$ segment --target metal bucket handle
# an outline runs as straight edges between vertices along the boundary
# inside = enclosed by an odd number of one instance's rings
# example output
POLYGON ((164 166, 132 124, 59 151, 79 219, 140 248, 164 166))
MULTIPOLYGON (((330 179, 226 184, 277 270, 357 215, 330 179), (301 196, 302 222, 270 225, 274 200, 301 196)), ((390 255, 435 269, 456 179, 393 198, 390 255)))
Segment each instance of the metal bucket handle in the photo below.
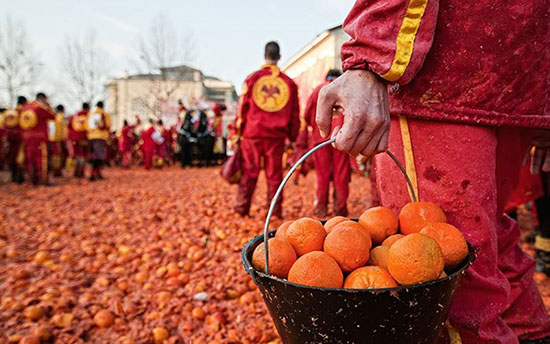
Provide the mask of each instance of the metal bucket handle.
MULTIPOLYGON (((301 164, 311 155, 318 150, 335 142, 335 139, 330 139, 319 144, 304 154, 290 169, 279 186, 271 202, 269 210, 266 218, 263 236, 265 251, 265 274, 269 276, 269 268, 268 264, 269 258, 268 239, 268 235, 270 220, 276 204, 287 182, 301 164)), ((411 181, 405 169, 393 153, 388 150, 384 151, 396 164, 403 174, 406 180, 412 196, 413 202, 417 202, 417 198, 411 181)), ((250 274, 256 284, 256 280, 254 274, 254 267, 246 267, 250 274)))

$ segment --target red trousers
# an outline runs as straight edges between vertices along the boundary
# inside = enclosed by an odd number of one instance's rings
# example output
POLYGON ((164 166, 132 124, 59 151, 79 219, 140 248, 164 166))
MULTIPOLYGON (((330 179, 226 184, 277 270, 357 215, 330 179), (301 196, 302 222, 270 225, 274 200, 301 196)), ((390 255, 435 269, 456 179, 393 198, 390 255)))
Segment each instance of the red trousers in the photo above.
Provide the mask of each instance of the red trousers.
MULTIPOLYGON (((453 326, 459 331, 464 344, 494 343, 499 344, 517 344, 519 339, 537 339, 550 335, 550 323, 539 293, 533 280, 534 260, 521 249, 519 241, 520 235, 518 224, 504 214, 504 207, 518 181, 521 162, 529 146, 526 133, 519 129, 496 128, 413 120, 408 120, 418 182, 419 200, 432 201, 440 205, 446 213, 449 222, 461 230, 467 239, 478 251, 477 259, 464 277, 451 310, 450 319, 453 326)), ((396 212, 406 203, 410 201, 405 180, 392 160, 383 153, 376 156, 376 172, 377 184, 382 204, 391 208, 396 212)), ((392 123, 389 149, 404 162, 402 139, 398 120, 394 119, 392 123)))
MULTIPOLYGON (((268 187, 268 202, 270 202, 275 194, 281 182, 283 177, 282 158, 284 150, 284 140, 274 139, 252 139, 246 138, 241 141, 240 149, 243 161, 243 175, 239 184, 236 202, 235 211, 246 216, 249 212, 253 195, 259 174, 262 167, 261 163, 263 158, 268 187)), ((275 207, 273 215, 280 217, 282 216, 282 194, 275 207)))
POLYGON ((35 184, 48 184, 48 156, 47 141, 43 140, 24 140, 25 154, 25 159, 27 172, 31 180, 35 184))
POLYGON ((148 148, 142 147, 142 149, 144 157, 144 165, 146 170, 147 170, 151 169, 153 161, 153 158, 155 154, 155 150, 154 147, 150 148, 148 148))
POLYGON ((349 184, 351 176, 350 156, 337 150, 331 146, 325 146, 314 153, 313 158, 317 180, 316 203, 326 207, 328 201, 330 182, 332 179, 334 190, 334 209, 336 214, 340 214, 347 215, 347 201, 349 193, 349 184))
POLYGON ((129 168, 131 164, 132 160, 132 152, 133 151, 130 150, 122 152, 122 166, 125 168, 129 168))

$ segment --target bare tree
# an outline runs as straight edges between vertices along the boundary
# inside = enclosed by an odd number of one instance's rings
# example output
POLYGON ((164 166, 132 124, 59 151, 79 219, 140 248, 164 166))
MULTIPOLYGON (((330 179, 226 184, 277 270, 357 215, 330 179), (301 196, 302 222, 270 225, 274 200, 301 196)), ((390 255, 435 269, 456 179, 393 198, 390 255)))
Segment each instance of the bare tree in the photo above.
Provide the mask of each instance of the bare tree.
POLYGON ((0 27, 0 90, 4 91, 7 95, 7 101, 11 106, 15 101, 15 97, 21 92, 25 90, 36 80, 41 64, 39 60, 33 52, 29 43, 24 25, 20 22, 14 22, 10 16, 6 16, 5 20, 0 27))
POLYGON ((70 100, 77 102, 85 101, 91 103, 96 100, 103 92, 103 83, 105 80, 107 72, 106 66, 107 56, 106 52, 98 45, 94 32, 91 32, 80 38, 71 37, 67 38, 61 52, 62 65, 70 83, 66 88, 67 95, 70 100))
POLYGON ((188 72, 184 69, 171 69, 167 72, 168 67, 180 66, 193 61, 194 55, 195 45, 192 34, 188 32, 180 34, 166 16, 160 14, 152 23, 147 33, 139 38, 138 47, 138 59, 134 61, 138 71, 141 75, 144 83, 148 89, 147 93, 154 96, 145 99, 141 102, 150 114, 156 117, 160 117, 161 113, 161 105, 163 101, 171 99, 174 95, 175 91, 179 88, 184 78, 184 74, 188 72))

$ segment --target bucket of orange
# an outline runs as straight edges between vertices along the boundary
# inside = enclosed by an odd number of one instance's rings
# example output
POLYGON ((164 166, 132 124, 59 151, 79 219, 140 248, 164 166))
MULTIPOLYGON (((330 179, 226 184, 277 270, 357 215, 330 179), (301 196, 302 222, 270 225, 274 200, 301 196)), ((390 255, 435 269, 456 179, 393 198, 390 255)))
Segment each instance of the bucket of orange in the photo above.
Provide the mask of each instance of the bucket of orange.
POLYGON ((270 207, 263 234, 250 241, 242 250, 242 258, 245 269, 259 288, 281 338, 285 344, 320 343, 357 343, 380 344, 396 343, 433 344, 437 342, 448 316, 453 297, 463 275, 476 258, 474 252, 459 230, 446 222, 446 216, 439 206, 430 202, 417 202, 411 183, 399 161, 391 153, 387 152, 403 172, 413 196, 413 202, 406 204, 397 216, 389 209, 382 207, 369 208, 357 219, 337 217, 321 222, 308 217, 286 222, 275 231, 269 231, 269 222, 275 203, 287 181, 301 162, 318 149, 333 142, 326 141, 305 154, 291 169, 281 184, 270 207))

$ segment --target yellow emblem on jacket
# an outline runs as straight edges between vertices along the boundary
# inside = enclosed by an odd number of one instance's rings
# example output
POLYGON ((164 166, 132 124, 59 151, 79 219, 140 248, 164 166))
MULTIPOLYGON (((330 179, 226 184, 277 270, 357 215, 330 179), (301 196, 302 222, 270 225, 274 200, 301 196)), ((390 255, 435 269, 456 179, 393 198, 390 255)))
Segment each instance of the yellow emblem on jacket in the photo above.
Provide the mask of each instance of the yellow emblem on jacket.
POLYGON ((290 92, 289 87, 283 79, 277 76, 271 75, 267 75, 259 78, 253 86, 252 94, 254 103, 262 110, 268 112, 276 112, 284 108, 288 104, 290 92))
POLYGON ((4 124, 6 128, 16 128, 19 124, 19 117, 17 112, 13 110, 7 110, 4 114, 5 118, 4 119, 4 124))
POLYGON ((36 113, 32 110, 26 110, 21 114, 20 121, 20 127, 24 130, 30 130, 37 126, 37 118, 36 113))
POLYGON ((74 116, 72 120, 72 126, 75 131, 80 132, 87 130, 85 126, 86 116, 74 116))

